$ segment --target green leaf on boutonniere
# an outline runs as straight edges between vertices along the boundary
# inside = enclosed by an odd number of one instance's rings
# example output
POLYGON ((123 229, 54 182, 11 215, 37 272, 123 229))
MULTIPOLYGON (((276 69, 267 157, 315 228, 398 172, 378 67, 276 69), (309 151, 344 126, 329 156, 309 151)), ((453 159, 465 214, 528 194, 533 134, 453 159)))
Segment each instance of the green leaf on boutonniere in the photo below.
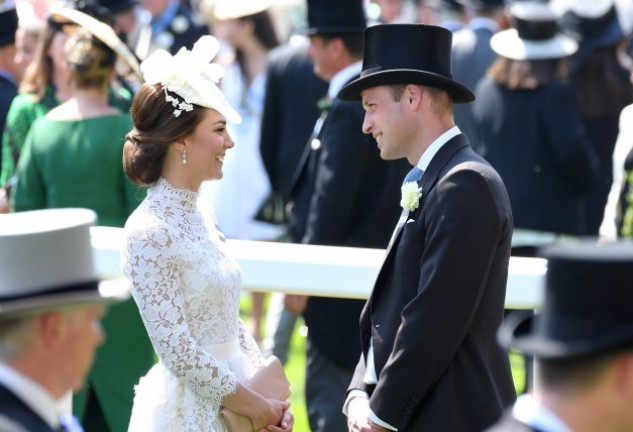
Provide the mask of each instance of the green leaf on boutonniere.
POLYGON ((329 97, 325 96, 324 96, 317 101, 317 106, 320 112, 323 112, 327 110, 331 107, 332 103, 332 101, 329 97))

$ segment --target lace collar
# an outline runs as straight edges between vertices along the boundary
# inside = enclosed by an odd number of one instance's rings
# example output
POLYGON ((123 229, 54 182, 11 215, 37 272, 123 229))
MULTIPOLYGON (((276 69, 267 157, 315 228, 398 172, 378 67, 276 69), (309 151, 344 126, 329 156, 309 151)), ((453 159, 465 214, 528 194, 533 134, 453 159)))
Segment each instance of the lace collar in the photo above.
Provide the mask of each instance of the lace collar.
POLYGON ((195 208, 199 193, 187 188, 179 188, 172 186, 165 178, 160 177, 156 183, 148 189, 148 195, 155 197, 159 197, 167 201, 177 202, 180 205, 186 208, 195 208))

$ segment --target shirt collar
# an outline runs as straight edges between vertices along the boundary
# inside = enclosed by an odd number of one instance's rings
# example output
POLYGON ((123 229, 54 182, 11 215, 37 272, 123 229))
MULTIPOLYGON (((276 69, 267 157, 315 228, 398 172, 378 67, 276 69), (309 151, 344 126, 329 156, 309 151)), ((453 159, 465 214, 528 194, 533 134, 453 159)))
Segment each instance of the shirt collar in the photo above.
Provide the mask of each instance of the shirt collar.
POLYGON ((331 79, 328 91, 328 96, 330 99, 334 99, 343 86, 349 82, 352 78, 360 74, 362 69, 362 61, 359 61, 349 65, 335 74, 333 78, 331 79))
POLYGON ((50 393, 42 386, 4 363, 0 362, 0 381, 4 386, 15 394, 44 420, 48 424, 55 430, 60 426, 60 416, 63 410, 60 402, 56 401, 50 393))
POLYGON ((421 157, 416 166, 421 170, 425 171, 433 158, 443 145, 447 143, 451 139, 462 133, 458 127, 459 126, 454 126, 442 134, 432 142, 430 146, 425 150, 421 157))
POLYGON ((157 35, 166 29, 176 15, 179 7, 179 2, 176 0, 171 0, 161 15, 154 20, 151 24, 152 28, 152 33, 154 36, 157 35))
POLYGON ((534 428, 555 432, 572 432, 572 430, 553 412, 544 406, 531 395, 527 394, 520 396, 515 403, 512 410, 512 414, 517 420, 534 428))

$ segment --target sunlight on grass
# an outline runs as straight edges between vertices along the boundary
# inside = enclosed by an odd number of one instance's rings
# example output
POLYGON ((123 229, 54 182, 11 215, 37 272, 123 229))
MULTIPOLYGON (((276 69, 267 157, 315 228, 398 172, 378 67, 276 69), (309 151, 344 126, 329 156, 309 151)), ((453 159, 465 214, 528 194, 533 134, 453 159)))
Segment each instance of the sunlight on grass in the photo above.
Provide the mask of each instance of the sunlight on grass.
MULTIPOLYGON (((292 394, 290 398, 292 408, 295 418, 295 423, 294 432, 310 432, 309 424, 306 410, 304 393, 305 373, 306 351, 306 338, 299 334, 299 330, 304 324, 303 319, 300 318, 297 322, 293 335, 290 347, 289 359, 285 367, 286 373, 291 383, 292 394)), ((518 395, 523 391, 525 377, 523 356, 515 353, 510 353, 510 361, 515 387, 518 395)), ((242 318, 246 324, 250 319, 250 296, 247 292, 242 297, 240 308, 242 318)))

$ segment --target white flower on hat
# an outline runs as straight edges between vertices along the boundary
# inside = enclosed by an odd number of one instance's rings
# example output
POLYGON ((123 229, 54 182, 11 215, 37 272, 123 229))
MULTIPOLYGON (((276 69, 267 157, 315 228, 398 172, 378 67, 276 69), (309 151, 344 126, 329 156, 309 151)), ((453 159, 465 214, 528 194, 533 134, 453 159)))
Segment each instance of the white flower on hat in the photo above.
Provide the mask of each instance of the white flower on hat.
POLYGON ((184 47, 174 56, 162 49, 154 51, 140 66, 146 83, 152 85, 160 83, 168 92, 174 92, 184 100, 186 104, 177 104, 169 100, 177 108, 173 114, 178 116, 183 109, 187 110, 193 104, 217 110, 231 121, 238 124, 242 119, 230 105, 217 85, 225 71, 223 66, 211 62, 218 52, 219 48, 219 42, 215 37, 207 35, 200 38, 194 45, 191 52, 184 47))

